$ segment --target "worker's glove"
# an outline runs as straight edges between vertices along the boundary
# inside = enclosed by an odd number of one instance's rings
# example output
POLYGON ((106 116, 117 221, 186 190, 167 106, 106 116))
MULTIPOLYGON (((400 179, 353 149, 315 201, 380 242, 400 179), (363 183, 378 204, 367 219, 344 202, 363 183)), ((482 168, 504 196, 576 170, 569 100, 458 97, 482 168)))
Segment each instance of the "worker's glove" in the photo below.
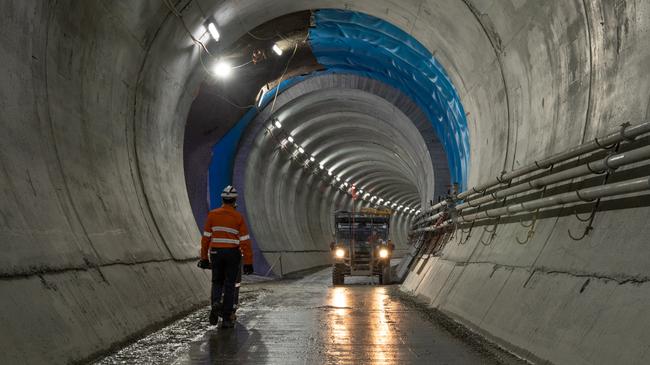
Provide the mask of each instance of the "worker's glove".
POLYGON ((202 259, 198 261, 197 266, 198 267, 202 269, 211 269, 211 265, 209 260, 205 259, 206 260, 202 259))
POLYGON ((243 271, 244 275, 249 275, 254 273, 254 269, 252 264, 247 264, 243 266, 243 271))

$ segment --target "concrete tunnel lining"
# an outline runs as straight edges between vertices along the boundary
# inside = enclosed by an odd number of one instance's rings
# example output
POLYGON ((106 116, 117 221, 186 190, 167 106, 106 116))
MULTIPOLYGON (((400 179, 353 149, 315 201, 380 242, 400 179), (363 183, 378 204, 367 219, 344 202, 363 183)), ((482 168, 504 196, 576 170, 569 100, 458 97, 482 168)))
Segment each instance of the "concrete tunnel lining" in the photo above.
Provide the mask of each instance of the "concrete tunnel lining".
MULTIPOLYGON (((9 107, 0 117, 8 132, 0 136, 2 175, 2 241, 8 254, 1 256, 4 342, 12 344, 2 359, 12 363, 62 363, 87 358, 158 322, 192 308, 206 298, 208 279, 193 267, 198 236, 184 186, 182 158, 183 124, 198 84, 205 77, 198 63, 198 54, 179 23, 159 2, 53 4, 18 1, 4 3, 1 39, 6 69, 1 75, 0 100, 9 107), (40 230, 30 227, 38 218, 40 230)), ((223 35, 221 43, 224 48, 250 29, 280 15, 313 7, 345 7, 379 17, 409 32, 433 52, 449 73, 467 112, 472 143, 469 187, 506 168, 522 165, 614 129, 620 122, 649 119, 648 40, 648 2, 593 3, 576 1, 546 2, 405 1, 398 4, 391 1, 290 1, 258 2, 253 0, 213 4, 200 2, 207 13, 214 13, 223 35)), ((429 299, 432 305, 501 342, 556 363, 621 362, 647 362, 648 324, 647 245, 647 206, 598 213, 598 230, 581 245, 567 241, 566 231, 577 224, 566 217, 541 220, 536 237, 525 247, 510 244, 519 232, 516 224, 500 226, 497 244, 484 248, 474 238, 463 245, 449 245, 443 256, 430 261, 420 274, 409 276, 403 288, 429 299), (579 291, 587 279, 592 279, 585 293, 579 291)), ((183 7, 183 19, 197 27, 205 17, 196 5, 183 7)))
MULTIPOLYGON (((315 264, 313 260, 304 261, 304 250, 319 251, 321 265, 329 262, 328 246, 333 234, 333 212, 338 209, 351 209, 350 198, 344 199, 343 204, 333 205, 332 195, 341 193, 338 187, 342 181, 331 186, 320 178, 312 178, 312 171, 291 163, 288 154, 279 152, 277 138, 271 138, 266 130, 276 117, 281 122, 283 130, 293 135, 296 144, 300 144, 308 154, 312 154, 336 175, 340 174, 366 191, 401 204, 419 207, 426 198, 433 195, 436 184, 431 156, 442 153, 432 137, 431 124, 421 124, 418 129, 400 110, 409 110, 410 102, 395 105, 380 97, 361 90, 370 90, 383 95, 389 100, 400 97, 402 93, 381 83, 358 76, 329 74, 308 78, 279 95, 273 113, 268 106, 248 125, 239 145, 234 168, 234 185, 245 192, 239 208, 250 217, 252 236, 260 253, 266 253, 269 269, 278 259, 278 253, 282 251, 284 270, 303 269, 315 264), (325 208, 315 207, 311 195, 303 192, 318 192, 328 186, 319 201, 325 208), (394 161, 396 152, 405 158, 401 164, 394 161), (355 174, 366 175, 357 181, 355 174), (423 135, 430 137, 428 147, 423 135), (429 150, 430 146, 436 146, 439 150, 429 150), (278 168, 280 172, 266 172, 278 168), (278 176, 291 176, 285 180, 278 176), (320 212, 312 217, 310 212, 320 212)), ((397 243, 398 253, 406 250, 406 233, 403 228, 411 218, 405 214, 397 214, 393 222, 394 228, 390 238, 397 243)), ((440 179, 445 179, 446 170, 442 170, 440 179)))

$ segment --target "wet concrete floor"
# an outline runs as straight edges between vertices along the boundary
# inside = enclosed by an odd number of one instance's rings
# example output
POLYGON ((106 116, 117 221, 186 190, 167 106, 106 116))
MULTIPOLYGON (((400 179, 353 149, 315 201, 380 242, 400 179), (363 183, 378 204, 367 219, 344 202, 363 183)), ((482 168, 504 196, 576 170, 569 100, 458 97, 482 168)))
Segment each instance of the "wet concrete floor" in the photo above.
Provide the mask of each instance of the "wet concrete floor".
POLYGON ((101 360, 99 364, 298 364, 481 364, 520 363, 508 354, 497 355, 448 332, 421 309, 403 301, 396 294, 396 287, 373 285, 369 278, 346 278, 346 286, 331 287, 331 271, 326 269, 297 280, 289 280, 243 285, 242 307, 238 312, 238 323, 234 329, 222 329, 207 325, 207 309, 201 310, 151 335, 113 355, 101 360))

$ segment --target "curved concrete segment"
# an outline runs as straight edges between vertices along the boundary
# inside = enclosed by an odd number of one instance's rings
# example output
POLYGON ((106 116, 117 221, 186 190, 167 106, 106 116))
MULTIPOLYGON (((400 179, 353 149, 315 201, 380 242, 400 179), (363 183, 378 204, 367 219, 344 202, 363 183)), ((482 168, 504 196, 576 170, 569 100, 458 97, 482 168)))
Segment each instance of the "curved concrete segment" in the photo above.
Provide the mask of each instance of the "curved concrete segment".
POLYGON ((380 80, 400 90, 413 100, 427 116, 445 150, 452 181, 458 184, 461 188, 466 189, 469 158, 469 140, 466 118, 461 102, 443 67, 438 63, 434 55, 415 38, 395 25, 373 16, 349 10, 321 9, 313 12, 309 38, 310 45, 318 62, 331 70, 361 74, 374 79, 380 80))
MULTIPOLYGON (((352 210, 351 198, 339 186, 347 180, 365 193, 382 197, 400 205, 418 208, 432 196, 436 187, 448 185, 448 169, 434 170, 432 159, 438 157, 437 166, 444 164, 444 152, 435 138, 430 124, 413 106, 412 102, 398 91, 382 83, 354 75, 327 74, 306 79, 279 95, 272 112, 270 104, 250 123, 239 145, 234 172, 234 184, 245 193, 239 208, 247 213, 256 245, 262 257, 279 273, 278 260, 282 254, 283 272, 289 272, 329 263, 329 244, 333 238, 333 214, 335 210, 352 210), (331 181, 326 171, 331 171, 334 176, 341 176, 341 182, 331 181), (282 141, 291 135, 294 141, 281 148, 282 141), (438 172, 443 183, 437 183, 434 177, 438 172), (409 111, 413 119, 409 119, 401 110, 409 111), (275 120, 281 123, 281 129, 274 126, 275 120), (304 149, 303 154, 297 150, 298 145, 304 149), (412 120, 420 121, 417 127, 412 120)), ((406 251, 406 230, 413 215, 397 212, 392 221, 391 239, 396 242, 398 251, 406 251)), ((358 201, 356 209, 369 203, 358 201)))
MULTIPOLYGON (((200 37, 200 26, 208 16, 214 16, 221 32, 218 49, 225 49, 249 30, 282 15, 311 8, 345 8, 381 18, 415 37, 440 61, 455 86, 466 113, 471 142, 468 187, 491 179, 502 171, 516 168, 616 129, 621 122, 647 120, 650 113, 650 80, 647 76, 650 53, 650 3, 643 0, 593 2, 581 1, 367 0, 175 1, 183 22, 160 1, 102 2, 54 2, 8 0, 1 4, 0 27, 0 96, 2 133, 0 137, 0 239, 4 253, 0 257, 0 342, 2 363, 64 363, 83 360, 131 337, 149 326, 195 307, 208 298, 208 277, 194 267, 200 235, 191 212, 183 174, 183 127, 196 90, 206 76, 199 57, 200 51, 185 29, 200 37)), ((560 364, 620 363, 641 364, 650 362, 647 346, 650 327, 647 242, 648 196, 641 193, 597 212, 593 231, 579 243, 571 240, 565 232, 583 227, 567 210, 540 218, 533 238, 524 246, 514 240, 526 233, 518 223, 502 222, 489 246, 482 244, 478 232, 463 244, 449 243, 441 253, 413 269, 402 287, 480 332, 529 356, 560 364)), ((293 192, 281 219, 294 220, 296 206, 323 210, 308 217, 314 240, 327 233, 327 223, 317 220, 329 207, 305 189, 293 192)), ((288 187, 315 186, 303 172, 277 163, 280 183, 267 199, 275 199, 288 187)), ((413 183, 413 192, 428 178, 396 178, 395 184, 413 183)), ((331 194, 334 205, 344 203, 344 194, 331 194)), ((409 171, 386 163, 393 171, 409 171)))

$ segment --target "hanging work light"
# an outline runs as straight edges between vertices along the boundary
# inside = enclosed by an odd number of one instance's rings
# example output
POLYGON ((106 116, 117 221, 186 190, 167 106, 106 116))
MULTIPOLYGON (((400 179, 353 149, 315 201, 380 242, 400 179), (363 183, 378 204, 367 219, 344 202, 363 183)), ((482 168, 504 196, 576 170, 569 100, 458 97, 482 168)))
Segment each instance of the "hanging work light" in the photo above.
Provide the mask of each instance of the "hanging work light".
POLYGON ((283 54, 283 50, 279 47, 277 43, 275 43, 272 48, 273 51, 279 56, 281 56, 283 54))

